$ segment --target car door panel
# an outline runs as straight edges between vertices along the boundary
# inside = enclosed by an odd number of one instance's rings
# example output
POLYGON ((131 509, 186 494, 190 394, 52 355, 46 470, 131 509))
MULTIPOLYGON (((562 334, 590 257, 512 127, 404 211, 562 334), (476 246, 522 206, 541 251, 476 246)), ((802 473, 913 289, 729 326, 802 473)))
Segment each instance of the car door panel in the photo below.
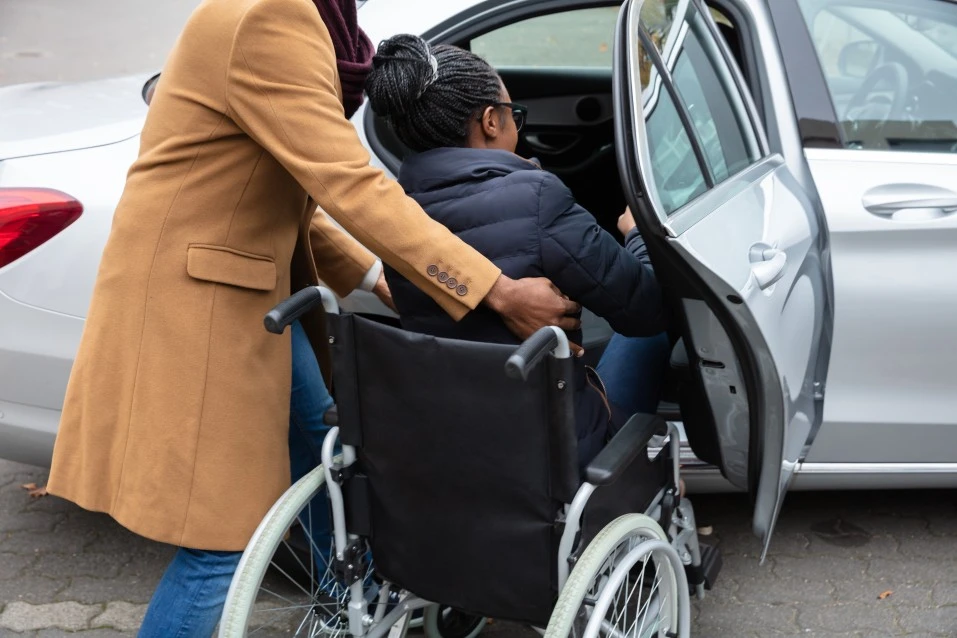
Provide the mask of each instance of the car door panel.
POLYGON ((816 205, 793 176, 781 156, 769 154, 749 97, 703 5, 695 1, 630 0, 623 8, 616 42, 619 163, 637 222, 662 263, 655 268, 679 293, 689 353, 710 405, 721 450, 721 471, 734 483, 751 491, 755 500, 754 529, 766 547, 794 468, 805 455, 821 419, 820 387, 826 375, 832 317, 829 263, 816 205), (732 110, 741 125, 746 168, 732 175, 739 165, 718 119, 723 108, 732 110), (664 162, 677 163, 668 158, 683 151, 681 190, 672 191, 664 162), (700 86, 694 93, 676 72, 685 57, 694 63, 700 86), (674 135, 674 119, 661 114, 675 107, 685 135, 674 135), (696 162, 706 185, 687 179, 696 162), (654 134, 664 125, 668 134, 654 134), (722 164, 717 153, 731 160, 722 164))
POLYGON ((957 155, 925 153, 807 149, 808 160, 826 209, 831 233, 836 290, 835 341, 820 449, 809 455, 807 461, 856 463, 903 462, 953 463, 954 425, 957 420, 957 395, 953 390, 954 371, 957 367, 957 337, 953 318, 957 313, 957 207, 940 194, 957 192, 957 155), (864 207, 868 193, 897 186, 915 206, 890 214, 875 214, 864 207), (919 202, 921 191, 938 201, 919 202))
MULTIPOLYGON (((815 148, 804 129, 805 154, 826 212, 830 229, 836 289, 835 342, 825 404, 825 422, 806 461, 819 467, 836 464, 877 468, 882 464, 907 465, 899 472, 940 472, 934 464, 954 464, 952 451, 957 443, 957 397, 950 382, 957 367, 957 338, 951 318, 957 310, 957 251, 957 101, 957 2, 938 0, 913 0, 900 4, 873 0, 796 1, 794 13, 803 30, 803 52, 786 45, 788 58, 807 58, 824 72, 820 80, 790 79, 792 94, 818 83, 833 112, 827 123, 840 133, 832 148, 815 148), (832 54, 862 42, 874 48, 879 63, 892 61, 905 65, 908 77, 903 109, 872 115, 842 108, 846 95, 840 82, 848 72, 832 54)), ((797 104, 798 119, 806 122, 805 108, 797 104)), ((796 33, 794 23, 777 30, 796 33)))

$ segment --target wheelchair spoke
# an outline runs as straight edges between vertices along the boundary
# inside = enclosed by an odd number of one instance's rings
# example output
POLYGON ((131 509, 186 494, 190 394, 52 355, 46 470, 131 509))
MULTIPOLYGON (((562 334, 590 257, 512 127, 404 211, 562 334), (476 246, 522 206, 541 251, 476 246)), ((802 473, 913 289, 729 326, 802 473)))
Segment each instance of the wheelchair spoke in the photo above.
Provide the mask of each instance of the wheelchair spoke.
MULTIPOLYGON (((274 561, 272 561, 271 566, 284 576, 286 577, 286 579, 294 585, 308 597, 313 598, 314 594, 305 589, 297 580, 290 575, 284 570, 274 561)), ((286 543, 284 540, 283 542, 285 545, 286 543)), ((290 547, 290 551, 292 551, 290 547)))

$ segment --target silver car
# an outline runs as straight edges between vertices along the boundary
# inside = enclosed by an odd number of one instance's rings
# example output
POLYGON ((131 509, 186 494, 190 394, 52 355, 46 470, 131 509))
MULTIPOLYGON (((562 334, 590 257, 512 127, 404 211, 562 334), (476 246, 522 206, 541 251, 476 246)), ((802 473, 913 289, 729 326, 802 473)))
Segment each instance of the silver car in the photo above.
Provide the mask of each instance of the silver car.
MULTIPOLYGON (((957 485, 957 346, 957 311, 957 4, 949 0, 581 0, 370 0, 360 3, 360 21, 376 42, 396 32, 417 32, 434 43, 454 43, 480 53, 499 69, 514 100, 530 107, 519 149, 562 177, 578 198, 610 230, 626 202, 634 212, 678 319, 667 403, 662 408, 683 425, 685 475, 696 489, 743 489, 755 495, 754 530, 767 541, 786 489, 945 487, 957 485)), ((135 156, 152 80, 142 77, 72 85, 30 85, 0 89, 0 457, 48 464, 62 400, 101 252, 126 170, 135 156)), ((375 163, 395 174, 407 150, 365 106, 353 120, 375 163)), ((586 317, 586 349, 599 354, 610 331, 600 320, 586 317)), ((385 311, 372 298, 358 294, 346 301, 356 310, 385 311)))

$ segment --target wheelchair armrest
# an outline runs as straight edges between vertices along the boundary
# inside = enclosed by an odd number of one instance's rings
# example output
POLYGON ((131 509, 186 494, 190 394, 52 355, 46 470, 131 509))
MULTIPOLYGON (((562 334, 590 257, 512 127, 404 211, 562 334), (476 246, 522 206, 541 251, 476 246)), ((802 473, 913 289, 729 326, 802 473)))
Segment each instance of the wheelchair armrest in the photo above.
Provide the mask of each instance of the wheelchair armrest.
POLYGON ((639 454, 644 452, 649 441, 655 434, 667 432, 667 426, 659 416, 635 413, 585 469, 585 481, 596 486, 612 484, 639 454))

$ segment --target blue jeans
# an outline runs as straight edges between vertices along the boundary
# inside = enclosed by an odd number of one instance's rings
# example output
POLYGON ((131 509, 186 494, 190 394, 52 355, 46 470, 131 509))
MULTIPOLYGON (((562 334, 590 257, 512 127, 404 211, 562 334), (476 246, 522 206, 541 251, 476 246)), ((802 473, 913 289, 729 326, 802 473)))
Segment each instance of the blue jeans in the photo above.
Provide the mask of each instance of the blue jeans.
MULTIPOLYGON (((321 463, 321 450, 324 439, 330 428, 323 421, 325 414, 334 403, 327 390, 314 352, 306 334, 300 323, 296 321, 292 324, 293 364, 289 441, 292 482, 298 480, 321 463)), ((310 505, 300 517, 301 524, 314 545, 315 559, 319 573, 323 573, 327 564, 331 542, 331 521, 326 495, 322 493, 315 497, 310 505)))
MULTIPOLYGON (((227 593, 242 552, 221 552, 179 548, 156 589, 139 632, 139 638, 207 638, 211 636, 221 615, 227 593)), ((314 353, 303 328, 297 320, 292 326, 292 380, 289 440, 292 481, 298 480, 321 462, 321 445, 329 427, 323 424, 323 416, 333 402, 327 391, 314 353)), ((303 516, 303 524, 316 544, 316 563, 323 570, 331 540, 328 510, 324 496, 318 496, 311 507, 311 518, 303 516)))
POLYGON ((662 383, 670 357, 671 347, 668 335, 664 333, 650 337, 625 337, 616 333, 611 339, 599 362, 596 370, 601 378, 609 401, 629 416, 638 413, 656 415, 662 383))
POLYGON ((210 638, 220 617, 231 580, 241 557, 241 552, 226 552, 208 551, 179 548, 155 591, 138 634, 139 638, 210 638))

